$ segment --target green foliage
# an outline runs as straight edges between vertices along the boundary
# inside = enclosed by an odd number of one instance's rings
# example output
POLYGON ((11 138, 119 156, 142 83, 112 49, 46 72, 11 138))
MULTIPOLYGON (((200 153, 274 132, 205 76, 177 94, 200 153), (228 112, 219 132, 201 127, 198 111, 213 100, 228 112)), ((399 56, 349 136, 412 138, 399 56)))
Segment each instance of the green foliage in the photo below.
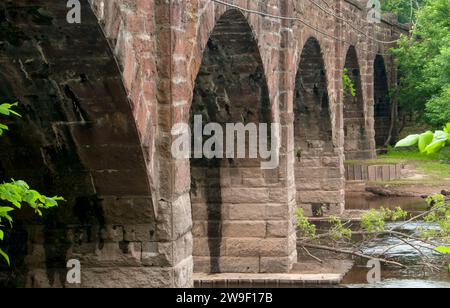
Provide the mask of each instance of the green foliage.
POLYGON ((425 115, 428 122, 434 125, 438 125, 444 123, 450 119, 450 84, 443 86, 442 92, 439 94, 434 96, 426 103, 425 107, 426 115, 425 115))
MULTIPOLYGON (((448 254, 450 254, 450 247, 444 246, 440 246, 439 248, 438 246, 435 250, 441 253, 448 254)), ((450 263, 448 263, 448 270, 450 273, 450 263)))
MULTIPOLYGON (((16 181, 12 180, 12 182, 0 184, 0 242, 4 240, 4 234, 5 222, 8 222, 9 227, 13 228, 13 221, 12 212, 18 209, 21 209, 24 205, 33 209, 40 216, 42 216, 42 210, 52 208, 57 206, 59 201, 63 201, 64 199, 58 196, 52 197, 48 197, 40 194, 38 191, 31 189, 27 183, 23 181, 16 181)), ((15 112, 12 108, 18 105, 18 103, 12 104, 0 104, 0 114, 7 116, 13 115, 20 116, 17 112, 15 112)), ((9 266, 10 262, 9 256, 0 247, 0 254, 6 261, 9 266)), ((0 135, 2 135, 4 130, 8 130, 7 125, 0 124, 0 135)))
POLYGON ((401 140, 396 144, 395 148, 402 147, 409 147, 417 145, 421 153, 433 154, 438 152, 446 146, 450 141, 450 123, 447 123, 443 129, 444 130, 438 130, 434 132, 428 131, 420 135, 416 134, 415 135, 411 135, 401 140))
POLYGON ((397 221, 403 219, 405 219, 409 214, 398 206, 395 210, 393 210, 382 208, 379 210, 372 209, 366 213, 361 216, 361 224, 362 228, 368 232, 372 233, 381 232, 385 231, 385 222, 389 220, 392 221, 397 221))
POLYGON ((403 220, 407 218, 408 217, 408 213, 406 211, 399 207, 398 206, 395 210, 385 209, 382 208, 381 210, 382 210, 385 216, 385 219, 388 220, 394 221, 403 220))
MULTIPOLYGON (((444 240, 450 241, 450 203, 446 201, 444 196, 440 194, 435 195, 428 198, 427 199, 428 204, 433 207, 434 211, 425 217, 425 221, 436 223, 439 225, 439 230, 427 230, 421 229, 421 236, 427 238, 436 238, 438 237, 444 240)), ((436 251, 446 254, 450 254, 450 247, 444 246, 440 246, 435 248, 436 251)), ((448 267, 450 273, 450 264, 449 262, 448 267)))
MULTIPOLYGON (((8 222, 9 227, 13 228, 13 219, 11 215, 14 210, 21 209, 24 204, 30 207, 40 216, 42 216, 42 210, 58 206, 58 201, 63 201, 63 198, 57 196, 53 197, 49 197, 42 195, 35 190, 30 189, 27 183, 23 181, 11 181, 13 182, 0 184, 0 200, 13 206, 0 206, 0 227, 5 227, 4 222, 8 222)), ((8 256, 4 251, 0 249, 0 255, 4 257, 8 264, 10 263, 8 256)), ((0 229, 0 241, 3 241, 4 235, 4 231, 0 229)))
POLYGON ((433 211, 424 218, 425 221, 435 223, 439 225, 439 230, 428 230, 421 229, 420 232, 422 237, 430 238, 437 237, 445 239, 450 239, 450 204, 446 201, 444 196, 440 194, 435 195, 427 198, 427 202, 429 206, 433 208, 433 211))
POLYGON ((388 153, 379 156, 382 161, 381 163, 384 163, 384 161, 392 160, 392 162, 398 163, 405 160, 412 160, 418 162, 445 162, 449 161, 450 157, 450 147, 444 147, 440 152, 431 154, 421 153, 415 149, 407 148, 395 148, 389 149, 388 153))
POLYGON ((399 87, 396 91, 398 101, 404 110, 419 113, 420 119, 435 127, 439 127, 450 121, 450 8, 448 0, 428 0, 423 7, 417 11, 417 22, 411 32, 411 36, 402 36, 397 48, 392 50, 397 60, 402 75, 399 87))
POLYGON ((415 145, 418 143, 420 136, 421 135, 416 134, 415 135, 411 135, 399 141, 396 145, 396 147, 410 147, 415 145))
POLYGON ((344 224, 341 219, 336 216, 330 216, 329 219, 329 223, 331 224, 330 231, 331 238, 336 241, 338 240, 345 239, 351 239, 352 235, 352 231, 350 228, 346 228, 344 224))
POLYGON ((352 80, 348 75, 348 69, 346 68, 344 68, 342 76, 343 86, 344 95, 345 94, 347 90, 347 88, 351 96, 355 97, 356 95, 355 85, 354 84, 352 80))
POLYGON ((299 208, 296 209, 297 226, 299 234, 304 237, 315 238, 316 236, 316 226, 308 221, 309 220, 305 217, 303 209, 299 208))
POLYGON ((450 254, 450 247, 442 246, 438 247, 435 250, 442 253, 450 254))
MULTIPOLYGON (((3 115, 7 116, 11 115, 15 115, 20 117, 20 115, 12 109, 14 107, 18 105, 17 101, 16 103, 12 104, 6 104, 8 103, 0 104, 0 114, 3 115)), ((8 126, 1 123, 0 124, 0 136, 4 134, 2 133, 6 130, 9 130, 8 126)))
POLYGON ((402 23, 409 23, 414 21, 417 13, 417 9, 422 6, 425 0, 413 0, 415 1, 407 0, 382 0, 381 2, 382 6, 382 10, 386 12, 395 12, 398 16, 398 21, 402 23))
POLYGON ((361 216, 361 224, 362 228, 372 233, 375 232, 381 232, 385 230, 385 223, 384 216, 378 211, 374 209, 371 209, 371 210, 361 216))

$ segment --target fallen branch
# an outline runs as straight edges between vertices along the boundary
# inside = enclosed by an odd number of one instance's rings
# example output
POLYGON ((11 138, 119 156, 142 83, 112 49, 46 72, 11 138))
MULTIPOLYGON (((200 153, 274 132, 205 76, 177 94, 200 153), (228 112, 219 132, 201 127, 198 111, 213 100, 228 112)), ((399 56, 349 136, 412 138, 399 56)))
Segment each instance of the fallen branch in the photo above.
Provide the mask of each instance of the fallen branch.
POLYGON ((436 208, 433 208, 429 210, 418 215, 413 217, 397 226, 392 228, 387 231, 395 231, 410 223, 426 216, 430 214, 435 211, 436 211, 436 208))
POLYGON ((315 249, 330 251, 332 252, 345 254, 360 257, 364 259, 371 260, 375 260, 385 264, 390 265, 396 266, 404 269, 409 268, 406 266, 398 262, 385 259, 381 258, 377 258, 354 251, 342 249, 335 248, 326 246, 310 244, 303 244, 304 247, 315 249))
POLYGON ((394 235, 395 239, 396 238, 405 244, 409 246, 418 252, 424 259, 429 260, 429 257, 422 252, 421 249, 420 249, 408 241, 399 236, 394 235))
POLYGON ((323 264, 323 260, 322 260, 319 258, 311 254, 307 248, 303 246, 302 247, 303 249, 307 254, 309 256, 320 263, 323 264))
POLYGON ((389 252, 391 250, 400 246, 404 244, 402 243, 397 243, 397 244, 390 246, 387 248, 382 252, 378 254, 376 254, 380 257, 386 255, 388 251, 389 252))
MULTIPOLYGON (((419 238, 399 231, 395 231, 398 227, 392 229, 384 231, 376 232, 360 231, 356 231, 352 232, 352 236, 355 235, 370 235, 376 237, 384 235, 390 235, 403 237, 412 240, 433 246, 437 246, 437 244, 432 242, 425 239, 419 238)), ((332 237, 331 233, 324 233, 317 235, 313 238, 305 237, 298 239, 298 245, 302 246, 304 242, 305 243, 317 240, 330 238, 332 237)), ((420 246, 429 250, 435 251, 434 247, 420 246)))

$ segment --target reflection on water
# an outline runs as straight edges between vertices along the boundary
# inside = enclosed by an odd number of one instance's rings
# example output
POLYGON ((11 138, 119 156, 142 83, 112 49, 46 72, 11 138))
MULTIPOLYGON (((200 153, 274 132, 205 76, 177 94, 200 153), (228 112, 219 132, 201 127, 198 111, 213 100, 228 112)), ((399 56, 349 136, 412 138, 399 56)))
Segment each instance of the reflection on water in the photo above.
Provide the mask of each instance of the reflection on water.
POLYGON ((425 200, 419 197, 398 197, 378 196, 370 193, 362 192, 346 192, 346 210, 361 210, 378 209, 382 207, 389 209, 395 209, 396 207, 400 207, 405 210, 412 212, 419 211, 423 211, 427 209, 427 204, 425 200))

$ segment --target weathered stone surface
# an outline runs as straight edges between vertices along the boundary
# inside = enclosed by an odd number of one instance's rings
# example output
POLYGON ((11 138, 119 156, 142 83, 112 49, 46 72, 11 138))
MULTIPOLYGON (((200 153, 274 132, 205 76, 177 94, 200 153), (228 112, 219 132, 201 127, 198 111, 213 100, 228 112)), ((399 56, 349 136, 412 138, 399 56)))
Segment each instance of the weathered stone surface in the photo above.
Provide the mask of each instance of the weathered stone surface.
POLYGON ((260 273, 281 273, 289 271, 289 270, 292 266, 293 262, 291 257, 262 257, 260 261, 260 273))
POLYGON ((245 236, 249 237, 264 238, 266 235, 266 221, 224 221, 222 225, 222 237, 240 237, 245 236))
POLYGON ((195 257, 195 266, 194 271, 198 273, 207 273, 211 272, 211 263, 217 263, 220 271, 220 272, 239 273, 258 273, 260 270, 260 257, 231 257, 225 256, 220 258, 214 257, 195 257), (213 259, 213 261, 210 260, 213 259))
POLYGON ((268 221, 267 224, 267 237, 271 238, 272 237, 284 237, 292 231, 293 231, 292 222, 288 221, 268 221))
POLYGON ((241 204, 244 203, 262 203, 269 202, 269 190, 266 188, 231 188, 229 189, 225 188, 221 190, 222 202, 227 203, 241 204))
POLYGON ((225 238, 226 244, 226 253, 228 256, 241 257, 258 257, 260 254, 261 246, 262 242, 261 239, 253 238, 247 238, 244 237, 240 238, 225 238))
MULTIPOLYGON (((296 22, 274 21, 205 1, 82 0, 82 25, 67 24, 67 8, 64 2, 45 0, 36 4, 28 1, 3 1, 0 6, 0 98, 12 102, 19 99, 23 118, 10 125, 12 131, 1 137, 0 178, 23 178, 48 195, 63 195, 68 201, 38 226, 24 226, 23 238, 10 239, 24 244, 18 254, 25 252, 24 263, 14 274, 27 273, 27 285, 38 287, 64 287, 66 259, 74 255, 83 261, 82 287, 192 287, 193 255, 206 271, 287 272, 295 259, 295 234, 291 226, 295 206, 306 207, 306 215, 313 215, 313 206, 322 205, 325 213, 340 213, 344 204, 344 151, 347 159, 371 158, 384 138, 389 117, 387 88, 397 83, 396 69, 390 57, 381 58, 387 47, 357 33, 308 2, 300 3, 303 16, 322 31, 340 37, 339 41, 327 39, 296 22), (171 129, 175 123, 189 123, 192 113, 203 114, 205 122, 281 123, 279 166, 272 170, 261 170, 261 159, 226 159, 213 161, 175 160, 171 152, 171 129), (345 65, 358 90, 355 98, 342 93, 342 70, 345 65)), ((347 1, 341 0, 332 4, 363 31, 385 40, 396 38, 405 30, 391 21, 368 26, 363 10, 347 1)), ((259 10, 281 15, 299 10, 296 3, 283 0, 277 0, 259 5, 259 10)), ((239 5, 254 9, 251 2, 239 5)), ((388 169, 381 174, 399 172, 388 169)))
POLYGON ((113 224, 138 224, 151 223, 155 221, 155 214, 152 199, 148 197, 147 198, 129 197, 120 197, 113 196, 109 197, 103 197, 100 202, 106 223, 113 224))

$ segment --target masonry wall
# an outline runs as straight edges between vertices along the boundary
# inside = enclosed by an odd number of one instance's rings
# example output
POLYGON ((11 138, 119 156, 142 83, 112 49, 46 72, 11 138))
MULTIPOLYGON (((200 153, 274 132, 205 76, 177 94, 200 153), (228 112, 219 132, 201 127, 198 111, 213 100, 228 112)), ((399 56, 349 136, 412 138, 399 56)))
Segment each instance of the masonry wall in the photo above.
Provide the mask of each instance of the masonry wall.
POLYGON ((345 64, 346 74, 351 83, 344 90, 344 133, 345 143, 344 147, 345 151, 345 157, 348 160, 363 159, 368 159, 373 158, 373 151, 370 147, 368 134, 366 129, 365 110, 362 83, 361 70, 359 66, 356 50, 352 47, 350 47, 345 58, 345 64), (354 94, 350 89, 352 87, 353 87, 354 94))
MULTIPOLYGON (((287 272, 296 260, 296 238, 294 230, 294 212, 297 205, 329 204, 332 212, 341 212, 344 206, 344 101, 342 87, 342 72, 350 45, 355 46, 360 73, 364 123, 369 153, 375 154, 373 71, 375 54, 384 54, 388 45, 377 44, 308 1, 229 1, 249 9, 285 16, 297 16, 320 31, 313 30, 301 22, 269 18, 247 13, 225 12, 232 9, 206 0, 98 0, 82 1, 82 25, 69 25, 64 18, 67 11, 64 1, 37 0, 33 1, 19 0, 0 4, 0 73, 2 98, 21 101, 25 119, 10 124, 14 133, 0 139, 2 146, 1 178, 23 178, 45 193, 65 195, 67 202, 38 224, 31 214, 18 218, 16 231, 8 241, 23 244, 12 247, 13 275, 2 269, 2 284, 40 287, 70 286, 65 283, 65 261, 74 257, 82 262, 82 286, 173 287, 192 286, 193 263, 199 271, 287 272), (221 100, 219 106, 230 105, 231 114, 218 121, 233 120, 251 113, 247 120, 269 121, 281 124, 278 168, 264 172, 256 167, 259 161, 216 161, 205 167, 184 159, 177 160, 171 155, 172 127, 177 123, 189 123, 195 105, 209 105, 207 91, 221 83, 215 65, 207 65, 210 58, 208 41, 221 33, 219 20, 227 14, 246 26, 243 44, 232 44, 243 28, 232 24, 233 34, 218 40, 227 40, 234 55, 250 53, 260 59, 244 69, 244 63, 236 64, 238 78, 228 65, 226 87, 231 87, 229 102, 221 100), (301 57, 305 44, 313 36, 321 49, 325 75, 320 83, 321 92, 328 94, 328 115, 321 114, 320 119, 331 119, 315 131, 332 155, 328 157, 322 152, 311 161, 323 165, 313 167, 305 159, 299 168, 320 168, 323 172, 318 189, 302 187, 309 179, 298 170, 295 135, 305 137, 303 120, 295 127, 298 71, 302 79, 301 57), (209 195, 222 198, 219 203, 205 197, 208 193, 194 193, 193 186, 199 191, 211 189, 209 195), (240 79, 255 83, 246 87, 232 87, 240 79), (253 237, 240 235, 244 230, 253 237), (213 240, 219 237, 221 245, 213 240)), ((365 32, 386 40, 395 39, 402 30, 392 21, 368 26, 363 8, 357 3, 335 0, 328 3, 365 32)), ((385 56, 389 86, 396 80, 392 59, 385 56)))
MULTIPOLYGON (((233 147, 246 146, 245 158, 234 158, 226 157, 229 144, 226 140, 231 136, 226 129, 226 124, 242 123, 243 125, 254 124, 254 128, 259 130, 259 124, 271 124, 271 112, 266 79, 259 52, 250 27, 242 14, 235 9, 224 13, 216 24, 203 53, 202 65, 196 79, 191 110, 191 129, 194 130, 193 117, 201 115, 203 119, 203 127, 209 123, 217 123, 221 125, 223 133, 218 143, 225 146, 220 150, 223 158, 207 159, 191 159, 191 202, 193 211, 194 259, 194 270, 201 272, 287 272, 295 256, 295 248, 289 245, 288 235, 294 232, 293 224, 288 220, 288 213, 275 215, 271 208, 285 207, 273 192, 279 181, 272 170, 262 170, 261 165, 262 160, 259 154, 253 159, 249 157, 248 148, 259 150, 258 139, 251 143, 247 132, 244 140, 231 142, 233 147)), ((261 137, 259 131, 253 136, 261 137)))
POLYGON ((302 207, 307 216, 321 216, 342 211, 342 204, 339 198, 339 191, 342 187, 339 153, 333 143, 333 130, 325 68, 321 48, 315 38, 309 38, 303 49, 296 78, 294 110, 295 119, 294 123, 295 163, 294 167, 295 171, 297 202, 297 206, 302 207))

